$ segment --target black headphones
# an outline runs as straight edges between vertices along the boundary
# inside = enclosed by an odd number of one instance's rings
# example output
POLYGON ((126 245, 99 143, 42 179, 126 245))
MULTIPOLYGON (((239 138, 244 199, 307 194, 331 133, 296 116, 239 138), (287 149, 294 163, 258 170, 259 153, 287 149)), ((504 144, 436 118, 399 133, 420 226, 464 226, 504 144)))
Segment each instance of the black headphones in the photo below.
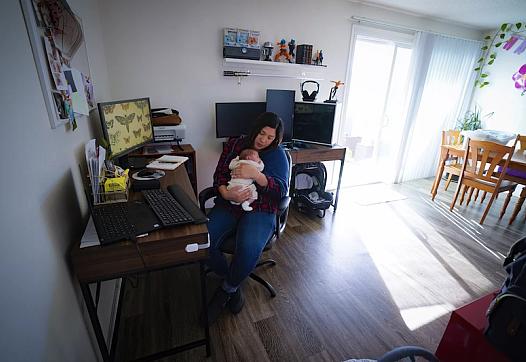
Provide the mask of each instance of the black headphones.
POLYGON ((308 81, 304 81, 301 85, 301 92, 303 99, 303 101, 307 101, 311 102, 315 100, 317 95, 319 91, 319 83, 315 81, 311 80, 306 80, 308 81), (304 90, 304 85, 307 83, 312 83, 316 84, 317 88, 314 92, 313 90, 310 94, 308 91, 304 90))

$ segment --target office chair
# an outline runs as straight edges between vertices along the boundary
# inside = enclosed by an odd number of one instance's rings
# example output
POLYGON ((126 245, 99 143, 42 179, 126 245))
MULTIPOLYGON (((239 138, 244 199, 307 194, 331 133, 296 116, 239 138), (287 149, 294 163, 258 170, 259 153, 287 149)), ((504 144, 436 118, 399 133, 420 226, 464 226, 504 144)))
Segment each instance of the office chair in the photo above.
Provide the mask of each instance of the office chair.
MULTIPOLYGON (((289 206, 291 198, 287 195, 282 198, 278 207, 278 212, 276 215, 275 229, 266 244, 263 252, 269 251, 285 229, 289 211, 289 206)), ((218 196, 216 189, 212 187, 207 187, 199 193, 199 204, 202 211, 206 213, 205 206, 207 201, 218 196)), ((233 234, 228 236, 221 246, 221 252, 228 254, 233 255, 235 251, 235 235, 233 234)), ((276 295, 274 286, 253 272, 250 273, 249 277, 264 286, 270 294, 273 299, 276 295)), ((261 260, 256 265, 255 270, 260 267, 267 265, 272 266, 276 265, 276 261, 270 258, 261 260)), ((285 151, 289 166, 289 178, 288 183, 290 187, 290 177, 292 170, 292 160, 288 151, 285 151)))

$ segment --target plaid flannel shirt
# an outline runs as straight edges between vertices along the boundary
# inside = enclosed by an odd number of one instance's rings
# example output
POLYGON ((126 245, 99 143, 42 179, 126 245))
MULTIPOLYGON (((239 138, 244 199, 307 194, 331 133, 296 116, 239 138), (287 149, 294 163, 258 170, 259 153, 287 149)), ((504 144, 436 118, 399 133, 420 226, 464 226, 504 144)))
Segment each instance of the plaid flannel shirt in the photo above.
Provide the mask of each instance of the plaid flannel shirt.
MULTIPOLYGON (((268 185, 263 187, 255 183, 258 194, 258 199, 251 203, 251 207, 256 211, 272 213, 277 213, 279 203, 282 197, 288 194, 289 167, 285 152, 280 146, 279 148, 260 152, 260 157, 265 165, 263 172, 267 179, 268 185)), ((214 174, 214 186, 217 190, 220 185, 227 185, 231 178, 229 166, 231 160, 238 156, 243 149, 247 148, 246 143, 244 138, 230 138, 225 144, 214 174)), ((222 205, 238 216, 241 216, 244 212, 240 205, 235 205, 228 201, 223 199, 218 192, 218 196, 215 201, 222 205)))

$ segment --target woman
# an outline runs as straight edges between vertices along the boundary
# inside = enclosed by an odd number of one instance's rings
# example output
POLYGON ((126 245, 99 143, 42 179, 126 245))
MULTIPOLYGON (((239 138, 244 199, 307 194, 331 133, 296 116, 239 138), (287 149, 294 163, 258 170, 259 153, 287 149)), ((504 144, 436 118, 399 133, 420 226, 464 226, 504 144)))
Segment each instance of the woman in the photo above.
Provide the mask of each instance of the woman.
POLYGON ((228 305, 229 309, 236 315, 242 308, 245 302, 239 286, 253 270, 266 244, 274 229, 275 218, 281 198, 288 194, 289 166, 285 152, 280 145, 283 135, 283 125, 281 120, 275 113, 267 112, 259 116, 247 137, 229 139, 222 152, 214 174, 214 185, 219 195, 215 201, 215 205, 208 215, 209 219, 208 228, 210 239, 209 259, 208 264, 213 271, 224 279, 222 284, 216 291, 208 307, 209 323, 215 321, 224 307, 228 305), (238 187, 227 190, 227 183, 232 178, 254 179, 259 197, 251 204, 253 211, 246 212, 238 205, 233 205, 231 201, 240 204, 251 198, 251 190, 238 187), (238 156, 241 151, 247 148, 255 149, 266 166, 261 173, 252 165, 244 164, 230 171, 229 166, 231 160, 238 156), (236 236, 236 249, 230 265, 220 249, 223 240, 233 232, 236 236))

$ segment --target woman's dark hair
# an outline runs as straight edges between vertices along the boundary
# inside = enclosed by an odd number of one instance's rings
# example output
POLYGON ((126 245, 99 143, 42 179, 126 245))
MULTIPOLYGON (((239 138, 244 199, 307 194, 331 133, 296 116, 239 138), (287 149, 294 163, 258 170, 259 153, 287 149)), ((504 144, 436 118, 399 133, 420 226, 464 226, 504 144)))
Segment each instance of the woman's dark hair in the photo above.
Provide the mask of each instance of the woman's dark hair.
POLYGON ((259 115, 256 119, 248 136, 246 139, 246 147, 253 147, 256 138, 264 127, 274 128, 276 132, 276 136, 272 143, 266 149, 273 149, 278 147, 282 140, 284 131, 283 123, 280 117, 276 114, 272 112, 264 112, 259 115))

